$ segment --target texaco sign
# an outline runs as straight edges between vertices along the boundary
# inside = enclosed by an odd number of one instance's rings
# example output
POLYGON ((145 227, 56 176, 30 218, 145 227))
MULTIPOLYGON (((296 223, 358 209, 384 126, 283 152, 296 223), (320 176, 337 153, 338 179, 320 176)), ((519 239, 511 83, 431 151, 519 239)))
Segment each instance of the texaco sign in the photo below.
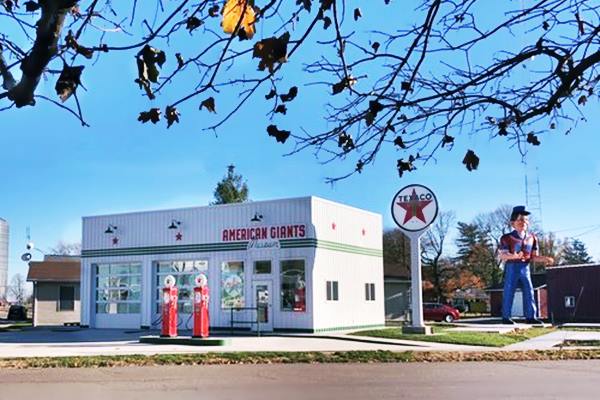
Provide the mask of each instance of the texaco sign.
POLYGON ((435 219, 438 213, 438 205, 437 200, 433 192, 428 188, 422 185, 414 184, 402 188, 395 196, 392 203, 392 215, 397 225, 402 229, 409 232, 417 232, 425 230, 435 219))

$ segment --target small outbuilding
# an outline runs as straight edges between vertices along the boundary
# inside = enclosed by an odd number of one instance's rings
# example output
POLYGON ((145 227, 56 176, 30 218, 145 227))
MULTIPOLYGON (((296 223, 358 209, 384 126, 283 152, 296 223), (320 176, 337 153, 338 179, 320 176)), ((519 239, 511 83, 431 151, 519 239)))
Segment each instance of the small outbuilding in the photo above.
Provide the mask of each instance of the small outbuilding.
POLYGON ((547 268, 547 278, 549 301, 550 318, 555 322, 600 322, 600 264, 583 264, 579 265, 567 265, 551 267, 547 268))
POLYGON ((384 260, 384 283, 385 305, 385 314, 386 320, 394 321, 398 321, 406 319, 410 304, 410 291, 411 287, 410 272, 408 266, 401 263, 388 262, 384 260))
POLYGON ((27 280, 33 283, 33 326, 39 326, 73 324, 78 324, 80 320, 80 258, 67 256, 45 256, 42 262, 30 262, 27 280))
MULTIPOLYGON (((544 319, 548 318, 548 288, 546 282, 546 274, 531 274, 535 302, 538 312, 538 318, 544 319)), ((501 284, 490 287, 486 289, 490 296, 490 312, 492 317, 502 317, 503 282, 501 284)), ((511 314, 512 317, 524 317, 524 311, 523 294, 519 286, 515 292, 511 314)))

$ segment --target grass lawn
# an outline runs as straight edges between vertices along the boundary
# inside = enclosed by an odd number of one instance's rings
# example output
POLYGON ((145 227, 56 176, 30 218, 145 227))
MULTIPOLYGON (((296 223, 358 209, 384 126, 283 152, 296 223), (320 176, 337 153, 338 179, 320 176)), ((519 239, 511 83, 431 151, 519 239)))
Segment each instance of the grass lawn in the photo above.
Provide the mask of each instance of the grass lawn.
POLYGON ((600 332, 600 327, 568 327, 563 326, 559 327, 560 330, 571 331, 575 331, 594 332, 600 332))
POLYGON ((600 347, 600 340, 583 340, 567 339, 569 340, 566 340, 561 344, 554 347, 600 347))
POLYGON ((510 333, 504 334, 489 332, 474 332, 454 331, 448 330, 453 326, 433 326, 433 335, 403 334, 401 328, 390 328, 375 330, 369 330, 352 333, 352 335, 407 340, 413 340, 431 342, 480 346, 501 347, 533 338, 553 331, 555 328, 532 328, 525 330, 518 330, 510 333))
POLYGON ((581 360, 600 359, 600 349, 562 349, 555 350, 506 351, 456 352, 443 351, 439 352, 407 351, 401 352, 379 351, 317 352, 277 352, 231 353, 180 354, 170 354, 143 356, 139 355, 99 356, 42 358, 22 358, 0 359, 0 369, 51 368, 88 368, 111 367, 177 365, 252 364, 325 363, 370 363, 433 362, 467 362, 538 361, 581 360))
POLYGON ((4 332, 8 332, 19 331, 26 327, 31 327, 33 323, 29 322, 25 321, 25 322, 12 323, 12 324, 0 327, 0 333, 4 332))

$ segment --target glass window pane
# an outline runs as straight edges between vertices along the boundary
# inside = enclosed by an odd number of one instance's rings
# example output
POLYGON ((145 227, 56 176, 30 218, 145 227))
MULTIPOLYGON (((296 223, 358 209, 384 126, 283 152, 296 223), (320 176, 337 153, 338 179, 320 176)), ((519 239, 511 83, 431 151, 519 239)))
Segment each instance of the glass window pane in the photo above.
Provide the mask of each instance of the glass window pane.
POLYGON ((263 261, 255 261, 254 264, 254 274, 270 274, 271 272, 271 262, 270 260, 267 260, 263 261))
POLYGON ((333 292, 332 296, 333 300, 337 301, 339 299, 338 296, 338 283, 337 281, 333 281, 333 287, 332 292, 333 292))
POLYGON ((304 260, 285 260, 280 263, 281 271, 281 275, 280 279, 281 283, 281 311, 291 311, 304 312, 306 309, 305 269, 304 260))
POLYGON ((110 271, 111 275, 122 274, 129 274, 130 272, 130 266, 127 264, 114 264, 110 266, 110 271))
POLYGON ((141 312, 141 304, 139 303, 130 303, 129 306, 129 313, 136 314, 141 312))
MULTIPOLYGON (((164 286, 164 280, 169 275, 174 276, 176 281, 175 285, 179 290, 179 299, 189 302, 191 299, 192 291, 195 284, 195 279, 201 272, 208 276, 208 261, 204 260, 179 260, 175 261, 166 261, 156 262, 156 275, 155 284, 156 290, 155 297, 155 301, 160 302, 162 298, 162 290, 164 286)), ((160 312, 160 307, 157 307, 158 312, 160 312)))
POLYGON ((208 270, 208 261, 204 260, 200 261, 194 261, 194 270, 198 272, 204 272, 206 275, 206 273, 208 270))

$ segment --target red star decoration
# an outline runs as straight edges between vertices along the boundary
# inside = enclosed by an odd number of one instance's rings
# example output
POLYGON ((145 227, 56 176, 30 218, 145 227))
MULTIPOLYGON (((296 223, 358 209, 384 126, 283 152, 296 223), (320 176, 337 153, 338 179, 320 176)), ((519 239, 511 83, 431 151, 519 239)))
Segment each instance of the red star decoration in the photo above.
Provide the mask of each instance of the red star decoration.
POLYGON ((406 211, 404 219, 403 224, 414 218, 420 219, 423 223, 426 223, 425 217, 423 213, 423 209, 433 201, 431 200, 419 200, 414 188, 409 201, 404 203, 399 202, 395 203, 406 211))
POLYGON ((182 239, 182 234, 183 233, 179 232, 176 235, 176 239, 177 241, 181 241, 182 239))
POLYGON ((331 225, 332 230, 335 230, 336 229, 336 225, 334 221, 331 225))
POLYGON ((119 238, 117 237, 113 237, 112 242, 113 245, 117 245, 119 241, 119 238))
POLYGON ((363 227, 362 231, 362 235, 365 236, 366 235, 366 231, 363 227))

